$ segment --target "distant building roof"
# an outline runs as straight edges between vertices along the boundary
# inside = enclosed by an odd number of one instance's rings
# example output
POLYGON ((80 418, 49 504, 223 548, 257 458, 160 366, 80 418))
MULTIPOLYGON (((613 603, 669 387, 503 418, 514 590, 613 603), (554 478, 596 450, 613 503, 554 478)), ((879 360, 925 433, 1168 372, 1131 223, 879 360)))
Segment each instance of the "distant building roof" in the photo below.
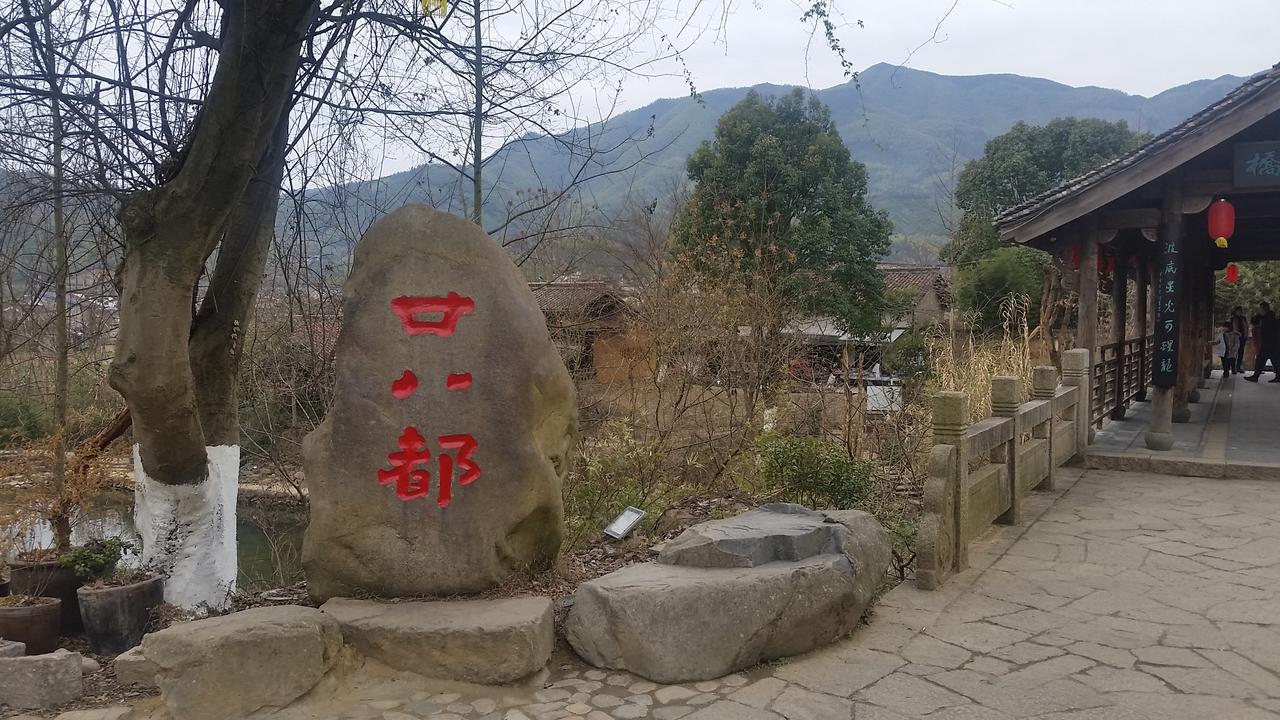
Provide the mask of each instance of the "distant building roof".
POLYGON ((1280 85, 1280 64, 1257 74, 1221 99, 1141 146, 1084 174, 1001 212, 996 218, 1002 239, 1026 242, 1064 222, 1081 216, 1137 188, 1240 131, 1242 122, 1222 122, 1238 110, 1262 116, 1275 110, 1272 105, 1280 104, 1280 95, 1273 97, 1267 92, 1280 85), (1041 216, 1070 200, 1071 218, 1059 218, 1053 223, 1033 223, 1041 216))
POLYGON ((543 314, 559 316, 577 322, 606 319, 628 311, 625 301, 604 282, 574 282, 529 283, 529 286, 535 297, 543 314))
POLYGON ((883 274, 885 286, 890 289, 903 289, 921 292, 932 289, 941 293, 946 293, 949 283, 949 268, 945 266, 913 265, 883 264, 878 267, 883 274))

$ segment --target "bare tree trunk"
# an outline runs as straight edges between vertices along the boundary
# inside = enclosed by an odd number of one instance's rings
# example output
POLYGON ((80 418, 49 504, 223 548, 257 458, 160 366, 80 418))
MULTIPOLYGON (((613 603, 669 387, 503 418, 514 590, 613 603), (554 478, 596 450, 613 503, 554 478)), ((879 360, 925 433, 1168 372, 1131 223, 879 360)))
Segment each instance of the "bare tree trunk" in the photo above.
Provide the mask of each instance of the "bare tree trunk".
POLYGON ((239 340, 256 292, 264 252, 259 246, 269 234, 282 172, 284 120, 296 75, 302 39, 315 14, 319 0, 222 0, 223 20, 218 63, 195 130, 178 169, 157 188, 132 195, 121 205, 120 218, 127 243, 121 276, 120 331, 109 381, 128 401, 135 437, 135 518, 144 545, 143 562, 167 573, 166 599, 179 606, 223 605, 235 581, 235 505, 238 470, 238 422, 233 388, 239 340), (190 304, 200 272, 220 242, 223 248, 194 329, 190 304))
POLYGON ((473 191, 473 221, 483 227, 483 195, 482 174, 483 154, 482 156, 484 105, 484 72, 482 48, 482 21, 480 0, 473 0, 474 42, 474 73, 475 101, 473 121, 473 167, 472 171, 473 191))
POLYGON ((51 233, 54 247, 54 342, 55 367, 54 390, 54 423, 55 431, 52 464, 52 474, 54 493, 49 520, 52 527, 56 548, 60 553, 69 550, 71 545, 71 515, 73 508, 67 482, 66 439, 69 383, 69 339, 67 303, 68 241, 65 224, 64 179, 64 165, 63 152, 65 133, 61 111, 61 91, 52 29, 48 14, 42 7, 41 42, 40 54, 49 89, 52 132, 51 185, 53 212, 51 233))

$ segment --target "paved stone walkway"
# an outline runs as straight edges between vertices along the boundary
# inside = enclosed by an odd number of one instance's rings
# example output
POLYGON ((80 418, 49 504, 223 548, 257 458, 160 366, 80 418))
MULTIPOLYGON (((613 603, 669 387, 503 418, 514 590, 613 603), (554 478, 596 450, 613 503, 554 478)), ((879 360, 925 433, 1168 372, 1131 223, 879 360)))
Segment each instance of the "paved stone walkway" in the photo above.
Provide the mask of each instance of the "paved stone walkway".
POLYGON ((351 686, 322 688, 275 719, 462 720, 622 719, 691 720, 1001 720, 1033 718, 1048 720, 1248 720, 1280 717, 1280 482, 1171 478, 1133 473, 1063 470, 1057 494, 1035 494, 1028 504, 1029 525, 997 528, 972 549, 972 567, 934 594, 903 584, 883 597, 871 622, 843 644, 716 681, 661 687, 631 675, 590 670, 565 653, 557 655, 552 674, 532 688, 503 690, 430 684, 400 675, 351 686))

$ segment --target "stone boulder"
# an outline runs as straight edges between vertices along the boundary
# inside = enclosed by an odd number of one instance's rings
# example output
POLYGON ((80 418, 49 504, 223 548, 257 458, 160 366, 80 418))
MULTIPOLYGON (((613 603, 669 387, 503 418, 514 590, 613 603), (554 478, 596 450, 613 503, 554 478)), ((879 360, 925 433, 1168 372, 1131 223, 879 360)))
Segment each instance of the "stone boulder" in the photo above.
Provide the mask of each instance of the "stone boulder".
POLYGON ((870 515, 857 511, 815 513, 793 505, 768 507, 726 520, 713 521, 691 528, 666 546, 656 562, 633 565, 580 586, 566 623, 567 640, 580 656, 596 667, 631 671, 658 683, 678 683, 716 678, 770 659, 803 653, 841 638, 855 628, 889 569, 891 555, 887 534, 870 515))
POLYGON ((563 517, 560 485, 570 465, 577 425, 574 389, 531 291, 506 252, 474 223, 418 205, 408 205, 376 222, 357 247, 352 273, 344 287, 343 326, 337 343, 334 400, 323 423, 305 439, 303 451, 311 514, 302 554, 310 591, 318 601, 347 596, 402 597, 442 596, 486 590, 514 572, 547 568, 561 545, 563 517))
POLYGON ((157 676, 160 670, 158 666, 146 658, 140 645, 116 656, 112 664, 117 681, 123 685, 136 685, 140 687, 149 688, 157 687, 157 676))
POLYGON ((508 683, 531 675, 546 666, 555 643, 553 607, 550 598, 532 597, 495 600, 384 603, 335 597, 324 604, 320 610, 340 623, 345 641, 358 652, 396 669, 436 678, 483 684, 508 683))
POLYGON ((259 710, 283 707, 309 691, 336 662, 343 642, 337 621, 315 609, 298 606, 277 606, 251 609, 225 616, 179 624, 144 636, 141 653, 157 668, 156 681, 170 714, 183 720, 220 720, 243 717, 259 710))
POLYGON ((7 640, 0 638, 0 657, 21 657, 26 655, 26 645, 22 642, 7 640))
POLYGON ((752 567, 779 560, 795 561, 822 554, 844 554, 843 544, 849 535, 849 528, 830 516, 791 503, 774 503, 737 516, 707 522, 691 527, 663 547, 657 561, 664 564, 709 568, 752 567))
POLYGON ((62 704, 78 699, 84 691, 81 668, 81 654, 60 650, 52 653, 20 657, 0 657, 0 704, 22 709, 38 709, 62 704))

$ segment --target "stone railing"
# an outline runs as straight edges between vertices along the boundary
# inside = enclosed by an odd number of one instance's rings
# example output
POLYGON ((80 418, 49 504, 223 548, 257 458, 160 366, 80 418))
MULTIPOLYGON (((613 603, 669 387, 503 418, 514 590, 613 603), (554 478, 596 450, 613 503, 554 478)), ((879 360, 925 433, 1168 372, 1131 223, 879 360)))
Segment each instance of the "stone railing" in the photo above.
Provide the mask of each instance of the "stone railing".
POLYGON ((1087 349, 1064 352, 1061 383, 1055 366, 1042 366, 1034 368, 1031 398, 1028 402, 1018 377, 996 377, 992 379, 992 416, 970 424, 967 394, 960 392, 941 392, 935 397, 933 415, 933 442, 917 545, 916 583, 923 589, 937 589, 953 574, 968 567, 968 545, 993 523, 1017 524, 1023 495, 1033 490, 1053 490, 1055 469, 1083 453, 1090 439, 1090 359, 1087 349))

